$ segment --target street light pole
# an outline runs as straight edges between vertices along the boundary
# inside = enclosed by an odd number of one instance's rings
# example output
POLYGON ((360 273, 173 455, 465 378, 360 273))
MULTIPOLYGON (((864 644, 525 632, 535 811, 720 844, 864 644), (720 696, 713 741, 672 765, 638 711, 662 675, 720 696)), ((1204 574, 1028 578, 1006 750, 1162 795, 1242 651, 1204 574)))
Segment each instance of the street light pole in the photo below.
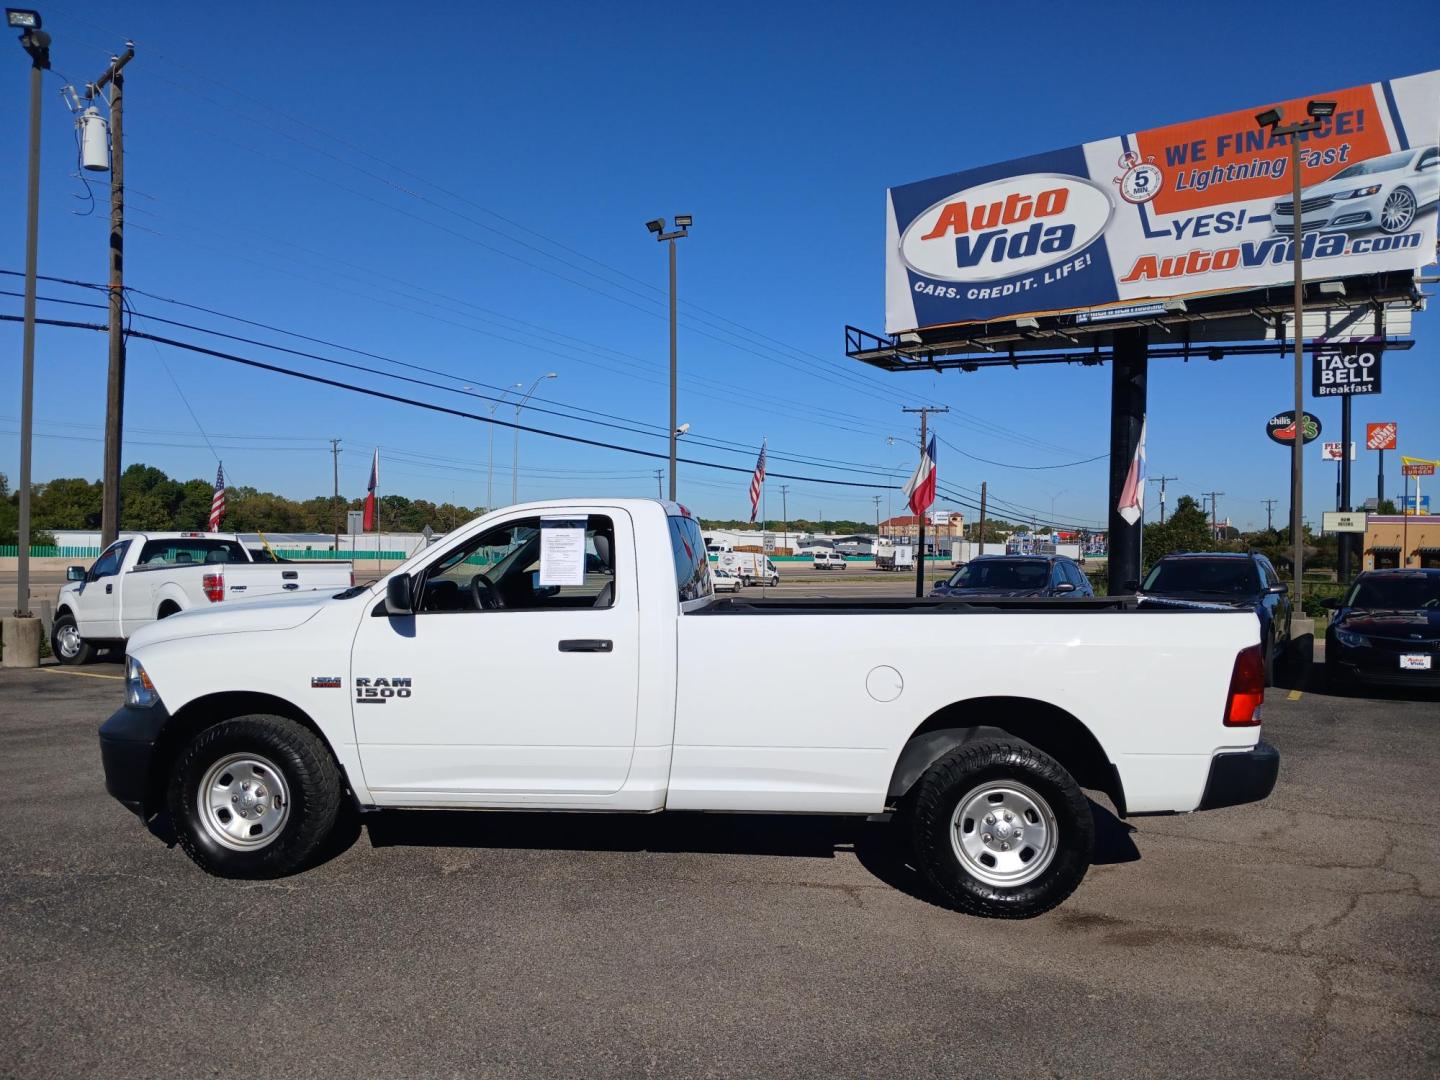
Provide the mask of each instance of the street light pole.
POLYGON ((1307 105, 1308 119, 1281 126, 1283 111, 1277 106, 1256 115, 1258 126, 1269 128, 1272 137, 1288 137, 1292 178, 1292 241, 1294 276, 1294 438, 1292 446, 1292 493, 1291 526, 1293 554, 1294 599, 1300 601, 1303 591, 1303 486, 1304 396, 1303 384, 1304 342, 1303 316, 1304 310, 1303 249, 1304 230, 1301 167, 1299 142, 1300 135, 1319 130, 1335 111, 1335 101, 1312 100, 1307 105))
POLYGON ((37 13, 11 13, 7 11, 9 24, 25 30, 19 40, 31 59, 29 125, 26 252, 23 318, 18 530, 17 600, 14 615, 18 618, 31 618, 29 583, 29 549, 31 533, 31 485, 34 379, 41 128, 41 90, 42 72, 50 67, 49 50, 50 36, 40 28, 40 19, 37 13), (16 14, 33 16, 33 21, 16 23, 16 14))
POLYGON ((677 325, 676 240, 687 235, 693 220, 692 215, 676 215, 674 221, 676 228, 672 231, 666 232, 665 219, 661 218, 647 222, 647 229, 656 235, 658 241, 668 243, 669 281, 669 337, 670 341, 669 416, 669 500, 673 502, 677 500, 677 478, 676 474, 678 426, 677 389, 677 325))
POLYGON ((514 445, 512 465, 512 505, 518 502, 518 468, 520 441, 520 431, 518 426, 522 409, 534 393, 539 384, 543 381, 558 378, 557 373, 551 372, 536 378, 522 398, 517 402, 515 409, 516 427, 514 433, 514 445))
MULTIPOLYGON (((487 513, 494 509, 493 485, 494 447, 495 426, 492 421, 488 426, 489 430, 487 464, 487 488, 486 509, 487 513)), ((500 398, 490 404, 489 409, 489 415, 493 418, 500 404, 504 402, 507 395, 514 390, 518 390, 523 384, 518 382, 503 389, 500 398)))

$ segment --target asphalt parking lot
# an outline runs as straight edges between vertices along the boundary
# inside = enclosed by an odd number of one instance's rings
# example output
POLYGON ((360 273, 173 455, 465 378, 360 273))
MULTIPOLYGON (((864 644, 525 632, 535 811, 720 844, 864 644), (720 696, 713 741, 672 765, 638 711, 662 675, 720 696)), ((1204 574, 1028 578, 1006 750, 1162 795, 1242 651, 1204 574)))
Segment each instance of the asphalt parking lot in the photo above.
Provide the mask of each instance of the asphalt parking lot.
POLYGON ((1023 924, 971 920, 933 905, 880 826, 819 817, 501 815, 417 813, 372 818, 332 860, 303 876, 262 884, 209 879, 104 794, 94 728, 121 699, 116 664, 76 672, 0 670, 0 1074, 18 1076, 132 1075, 801 1076, 1425 1076, 1440 1070, 1440 798, 1433 778, 1440 740, 1437 701, 1362 700, 1272 691, 1265 734, 1284 754, 1279 786, 1268 803, 1185 817, 1116 820, 1100 809, 1101 862, 1060 910, 1023 924))

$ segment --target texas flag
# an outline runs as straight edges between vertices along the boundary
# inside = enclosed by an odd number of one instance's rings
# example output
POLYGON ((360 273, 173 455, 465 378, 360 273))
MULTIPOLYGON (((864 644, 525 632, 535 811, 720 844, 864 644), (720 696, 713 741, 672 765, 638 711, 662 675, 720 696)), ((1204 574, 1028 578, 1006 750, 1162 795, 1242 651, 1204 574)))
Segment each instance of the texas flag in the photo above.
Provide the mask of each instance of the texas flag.
POLYGON ((364 505, 363 530, 369 531, 375 528, 377 512, 376 499, 378 484, 378 447, 372 459, 372 466, 364 505))
POLYGON ((919 517, 935 502, 937 477, 936 450, 935 436, 931 434, 917 469, 904 488, 911 511, 919 517))
POLYGON ((1146 444, 1146 432, 1148 419, 1142 419, 1142 425, 1139 439, 1135 454, 1130 465, 1117 508, 1117 511, 1127 524, 1133 525, 1143 517, 1143 499, 1145 484, 1146 444))

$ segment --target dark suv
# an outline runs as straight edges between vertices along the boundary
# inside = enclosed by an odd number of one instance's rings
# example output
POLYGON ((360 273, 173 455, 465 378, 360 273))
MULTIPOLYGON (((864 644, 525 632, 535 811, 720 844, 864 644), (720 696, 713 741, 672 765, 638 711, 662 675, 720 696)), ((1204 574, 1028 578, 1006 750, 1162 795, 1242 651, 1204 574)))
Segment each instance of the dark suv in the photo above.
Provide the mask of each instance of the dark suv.
POLYGON ((976 557, 957 570, 950 578, 935 585, 930 595, 962 598, 1017 597, 1094 597, 1094 591, 1089 581, 1076 563, 1064 555, 985 555, 976 557))
POLYGON ((1274 664, 1283 661, 1290 647, 1291 602, 1288 596, 1288 586, 1282 582, 1268 558, 1258 553, 1207 552, 1174 554, 1162 557, 1150 570, 1139 589, 1142 596, 1151 603, 1190 602, 1227 605, 1254 611, 1259 619, 1259 640, 1266 648, 1267 683, 1273 681, 1274 664))

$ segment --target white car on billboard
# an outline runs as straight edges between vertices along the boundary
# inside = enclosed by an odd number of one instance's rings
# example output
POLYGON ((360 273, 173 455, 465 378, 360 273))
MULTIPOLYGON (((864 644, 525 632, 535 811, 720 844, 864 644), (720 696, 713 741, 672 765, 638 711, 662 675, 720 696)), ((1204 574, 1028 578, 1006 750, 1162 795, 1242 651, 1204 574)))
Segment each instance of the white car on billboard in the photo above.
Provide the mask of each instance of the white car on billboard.
MULTIPOLYGON (((1440 151, 1435 143, 1356 162, 1320 184, 1302 190, 1301 217, 1303 231, 1330 231, 1353 232, 1377 229, 1390 235, 1407 231, 1422 211, 1435 205, 1440 194, 1440 151)), ((1294 235, 1294 207, 1292 198, 1276 201, 1271 215, 1275 233, 1294 235)))

